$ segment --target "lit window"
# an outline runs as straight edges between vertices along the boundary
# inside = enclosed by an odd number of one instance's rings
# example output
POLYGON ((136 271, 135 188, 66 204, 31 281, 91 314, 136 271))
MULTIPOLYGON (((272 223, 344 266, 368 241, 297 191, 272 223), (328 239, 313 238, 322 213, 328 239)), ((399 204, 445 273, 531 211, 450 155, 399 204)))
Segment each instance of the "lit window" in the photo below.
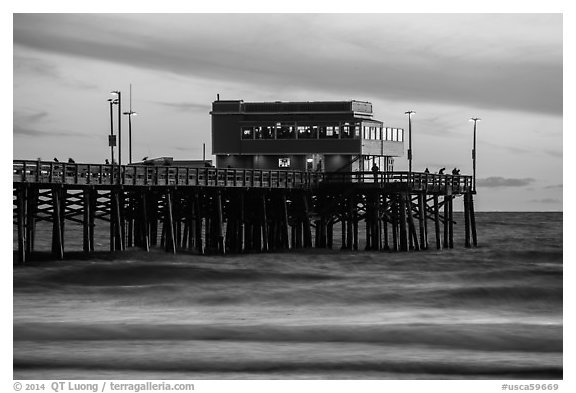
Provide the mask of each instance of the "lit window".
POLYGON ((397 141, 398 139, 398 129, 394 128, 393 131, 392 135, 392 139, 393 141, 397 141))
POLYGON ((253 139, 254 135, 254 132, 253 127, 242 127, 242 139, 253 139))
POLYGON ((346 138, 346 139, 350 138, 354 138, 354 128, 348 123, 343 123, 345 124, 341 127, 342 131, 342 138, 346 138))
POLYGON ((404 130, 402 129, 398 129, 398 141, 401 142, 403 141, 404 130))
POLYGON ((289 168, 290 166, 290 158, 279 158, 278 165, 279 168, 289 168))
POLYGON ((311 126, 307 125, 305 126, 299 126, 297 127, 298 131, 297 135, 298 139, 316 139, 317 137, 318 126, 311 126))
POLYGON ((295 131, 294 126, 278 123, 277 122, 276 127, 277 139, 294 139, 295 137, 295 131))
POLYGON ((275 129, 275 127, 273 126, 263 126, 262 129, 262 139, 274 139, 275 129))

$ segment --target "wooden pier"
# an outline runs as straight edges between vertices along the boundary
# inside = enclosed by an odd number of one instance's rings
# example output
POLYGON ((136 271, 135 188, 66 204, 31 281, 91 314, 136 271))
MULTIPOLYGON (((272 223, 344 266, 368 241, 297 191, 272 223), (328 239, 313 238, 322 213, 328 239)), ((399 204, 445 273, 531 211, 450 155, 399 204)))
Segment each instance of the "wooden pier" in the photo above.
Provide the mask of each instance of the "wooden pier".
POLYGON ((36 222, 45 221, 52 223, 52 240, 51 251, 55 258, 63 260, 65 252, 65 222, 81 223, 83 230, 83 250, 87 253, 95 252, 94 231, 96 223, 109 225, 109 251, 121 251, 134 246, 145 250, 159 246, 172 254, 182 250, 199 254, 213 254, 266 252, 304 248, 333 248, 335 236, 340 236, 341 250, 403 251, 454 248, 453 200, 457 197, 464 197, 464 247, 477 246, 472 177, 411 172, 374 172, 332 173, 272 170, 197 168, 162 166, 126 166, 13 160, 13 215, 18 234, 18 264, 33 259, 36 222))

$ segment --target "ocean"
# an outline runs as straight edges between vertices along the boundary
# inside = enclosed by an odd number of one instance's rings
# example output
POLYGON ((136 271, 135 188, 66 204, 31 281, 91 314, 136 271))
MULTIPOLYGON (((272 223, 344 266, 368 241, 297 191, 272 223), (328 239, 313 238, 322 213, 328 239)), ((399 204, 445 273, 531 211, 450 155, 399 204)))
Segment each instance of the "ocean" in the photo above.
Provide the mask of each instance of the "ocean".
MULTIPOLYGON (((13 269, 13 322, 14 342, 13 374, 15 379, 353 379, 460 379, 563 379, 563 284, 562 213, 481 213, 477 214, 479 248, 464 249, 462 216, 455 212, 455 249, 403 253, 348 251, 314 249, 282 253, 211 256, 200 256, 189 253, 168 254, 157 248, 148 253, 134 249, 109 255, 106 227, 99 225, 97 252, 89 257, 73 250, 81 250, 81 228, 66 224, 66 260, 56 261, 47 258, 13 269)), ((37 250, 50 250, 50 227, 38 227, 37 250)))

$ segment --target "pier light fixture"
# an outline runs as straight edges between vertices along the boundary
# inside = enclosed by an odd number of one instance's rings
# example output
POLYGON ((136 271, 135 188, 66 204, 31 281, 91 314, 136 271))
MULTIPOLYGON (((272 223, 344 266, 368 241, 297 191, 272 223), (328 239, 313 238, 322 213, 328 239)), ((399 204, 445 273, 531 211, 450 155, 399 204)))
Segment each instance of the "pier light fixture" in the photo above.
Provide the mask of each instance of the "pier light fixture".
POLYGON ((131 110, 127 112, 123 112, 123 114, 128 116, 129 124, 129 162, 131 165, 132 161, 132 133, 131 120, 132 116, 137 116, 137 113, 131 110))
POLYGON ((113 106, 117 103, 115 99, 110 98, 110 99, 106 100, 109 102, 110 116, 110 127, 109 144, 111 152, 111 159, 110 163, 114 166, 114 146, 116 145, 116 141, 114 133, 113 116, 113 106))
POLYGON ((476 148, 477 122, 482 119, 476 117, 474 118, 470 118, 469 121, 474 122, 473 135, 473 147, 472 151, 473 171, 473 186, 472 184, 473 191, 476 191, 476 148))
POLYGON ((409 110, 404 113, 408 115, 409 131, 409 144, 407 153, 409 164, 409 175, 411 178, 412 170, 412 158, 413 154, 412 153, 412 132, 411 119, 412 117, 416 112, 409 110))
POLYGON ((118 90, 114 90, 109 93, 114 95, 118 98, 113 99, 112 103, 118 105, 118 159, 119 171, 118 182, 120 182, 121 175, 122 155, 122 145, 121 122, 122 118, 121 103, 121 92, 118 90))

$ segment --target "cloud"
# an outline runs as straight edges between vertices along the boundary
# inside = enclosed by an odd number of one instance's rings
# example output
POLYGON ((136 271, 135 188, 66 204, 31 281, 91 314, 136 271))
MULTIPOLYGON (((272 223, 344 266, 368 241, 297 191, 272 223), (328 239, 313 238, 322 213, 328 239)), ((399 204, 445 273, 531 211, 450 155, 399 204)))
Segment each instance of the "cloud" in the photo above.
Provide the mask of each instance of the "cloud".
POLYGON ((543 198, 539 199, 533 199, 529 201, 535 203, 548 204, 556 204, 561 203, 563 202, 559 199, 555 198, 543 198))
POLYGON ((23 74, 43 77, 55 80, 62 85, 74 88, 89 89, 97 89, 96 85, 82 81, 71 79, 70 76, 63 76, 56 65, 42 59, 27 56, 15 55, 14 58, 14 75, 23 74))
POLYGON ((476 183, 478 187, 490 188, 509 187, 523 187, 528 185, 534 182, 534 179, 530 178, 513 178, 493 177, 489 177, 484 179, 477 179, 476 183))
POLYGON ((563 184, 558 184, 554 185, 550 185, 543 188, 547 189, 563 189, 563 184))
POLYGON ((234 15, 221 14, 151 15, 15 14, 14 19, 14 44, 48 52, 94 59, 208 79, 257 85, 262 90, 270 89, 285 91, 287 86, 375 98, 441 102, 461 105, 545 113, 562 114, 562 16, 513 16, 387 15, 260 15, 256 14, 234 15), (490 35, 485 32, 486 22, 490 24, 490 35))
POLYGON ((188 112, 192 111, 197 112, 204 112, 208 113, 211 109, 210 105, 191 102, 182 102, 178 103, 168 102, 155 102, 155 103, 181 111, 188 112))
POLYGON ((45 130, 23 126, 14 124, 13 129, 13 135, 16 137, 22 136, 23 137, 55 137, 59 136, 74 137, 86 137, 89 135, 75 133, 66 131, 45 130))

